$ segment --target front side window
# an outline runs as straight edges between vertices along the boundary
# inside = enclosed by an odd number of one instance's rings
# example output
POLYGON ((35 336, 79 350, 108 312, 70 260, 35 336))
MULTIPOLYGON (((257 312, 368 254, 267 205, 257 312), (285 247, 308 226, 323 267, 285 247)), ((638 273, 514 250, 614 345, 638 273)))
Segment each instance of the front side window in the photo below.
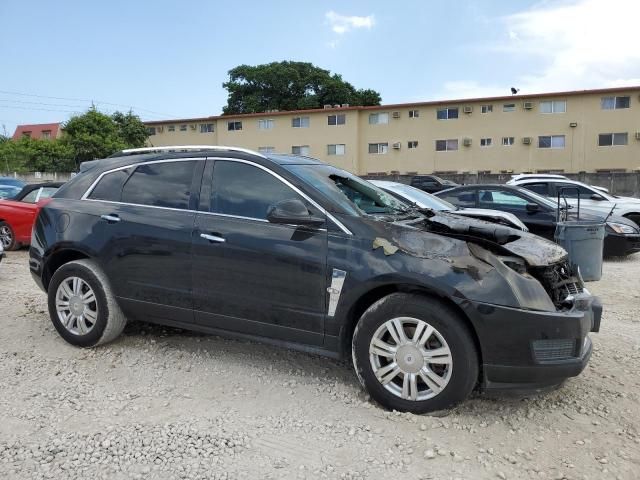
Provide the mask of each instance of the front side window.
POLYGON ((561 149, 565 147, 565 135, 552 135, 550 136, 538 136, 538 148, 544 148, 561 149))
POLYGON ((345 144, 329 144, 327 147, 327 154, 330 155, 345 155, 345 144))
POLYGON ((309 156, 310 152, 310 147, 307 145, 300 145, 298 146, 292 146, 292 154, 300 155, 305 156, 309 156))
POLYGON ((346 115, 344 114, 337 114, 335 115, 330 115, 326 118, 328 118, 328 125, 333 126, 340 125, 344 125, 346 122, 346 115))
POLYGON ((370 154, 384 154, 388 153, 388 143, 370 143, 368 147, 368 150, 370 154))
POLYGON ((620 133, 615 133, 599 134, 598 139, 598 146, 620 146, 628 144, 628 132, 622 132, 620 133))
POLYGON ((566 101, 563 100, 559 101, 540 101, 540 113, 566 113, 566 101))
POLYGON ((502 137, 502 145, 505 146, 513 146, 515 142, 515 137, 502 137))
POLYGON ((453 151, 458 150, 458 139, 448 139, 444 140, 436 140, 435 145, 436 152, 437 151, 453 151))
POLYGON ((242 121, 229 121, 228 123, 227 121, 228 131, 238 131, 242 130, 242 121))
POLYGON ((274 120, 272 119, 262 119, 258 120, 258 128, 262 130, 275 128, 274 127, 274 120))
POLYGON ((200 133, 213 133, 214 131, 214 127, 213 123, 208 123, 206 124, 200 124, 200 133))
POLYGON ((253 165, 237 162, 217 160, 214 166, 211 200, 210 208, 212 213, 244 217, 265 220, 270 206, 284 200, 297 199, 307 203, 302 197, 281 181, 269 173, 253 165))
POLYGON ((389 114, 387 113, 373 113, 369 115, 369 124, 388 124, 389 120, 389 114))
POLYGON ((515 111, 516 107, 515 103, 509 103, 503 105, 503 112, 511 112, 515 111))
POLYGON ((138 166, 125 184, 122 190, 122 203, 179 209, 188 209, 194 170, 197 161, 177 161, 175 162, 163 162, 138 166))
POLYGON ((452 107, 450 108, 442 108, 437 110, 437 119, 439 120, 456 119, 458 118, 458 108, 456 107, 452 107))
POLYGON ((121 195, 124 184, 129 177, 132 169, 122 169, 104 175, 89 195, 88 198, 97 200, 101 200, 119 202, 121 199, 121 195))
POLYGON ((563 183, 556 183, 555 186, 556 191, 556 195, 559 194, 563 197, 570 198, 577 198, 579 194, 579 197, 583 199, 587 198, 588 199, 593 195, 597 193, 590 189, 582 185, 577 184, 563 183))
POLYGON ((308 117, 296 117, 292 118, 292 127, 295 128, 309 128, 310 126, 310 118, 308 117))
POLYGON ((601 108, 604 110, 621 109, 630 108, 630 96, 611 96, 609 97, 601 97, 601 108))

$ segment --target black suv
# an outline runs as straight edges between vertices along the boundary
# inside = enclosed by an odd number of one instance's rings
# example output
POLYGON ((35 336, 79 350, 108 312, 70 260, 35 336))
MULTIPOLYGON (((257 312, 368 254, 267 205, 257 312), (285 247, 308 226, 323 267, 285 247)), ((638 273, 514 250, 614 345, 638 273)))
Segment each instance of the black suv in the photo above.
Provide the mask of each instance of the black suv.
POLYGON ((442 408, 463 400, 477 384, 486 388, 539 387, 556 384, 583 371, 592 351, 588 333, 599 329, 601 308, 568 263, 565 250, 540 237, 502 226, 403 204, 373 185, 345 171, 307 157, 291 155, 265 155, 229 147, 184 148, 124 152, 115 157, 82 164, 81 173, 67 183, 41 211, 34 227, 29 266, 38 285, 47 292, 50 317, 57 331, 69 343, 87 348, 113 340, 122 332, 127 319, 139 319, 177 327, 256 339, 337 357, 352 357, 359 380, 375 399, 388 408, 419 413, 442 408))
POLYGON ((434 193, 446 189, 452 188, 457 186, 460 184, 447 180, 446 180, 434 175, 418 175, 412 177, 411 182, 411 186, 418 188, 428 193, 434 193))

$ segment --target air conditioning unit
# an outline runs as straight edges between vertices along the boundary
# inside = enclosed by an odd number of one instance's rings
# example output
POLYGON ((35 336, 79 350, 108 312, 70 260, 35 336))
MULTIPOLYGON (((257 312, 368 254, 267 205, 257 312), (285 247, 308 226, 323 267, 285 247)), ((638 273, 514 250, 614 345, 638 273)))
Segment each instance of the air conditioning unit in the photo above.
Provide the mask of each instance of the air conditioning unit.
POLYGON ((473 106, 469 106, 464 106, 463 111, 465 114, 469 114, 473 112, 473 106))
POLYGON ((345 103, 341 105, 343 107, 341 108, 346 108, 350 106, 350 105, 349 103, 345 103))
POLYGON ((529 110, 533 109, 533 102, 523 102, 523 108, 527 110, 529 110))
POLYGON ((392 113, 392 117, 396 119, 400 118, 401 115, 399 111, 395 111, 392 113))
POLYGON ((640 140, 640 132, 635 132, 635 138, 636 140, 640 140))
POLYGON ((394 148, 392 149, 396 149, 399 150, 401 147, 401 142, 395 142, 396 143, 393 143, 392 147, 394 148))
POLYGON ((470 138, 464 138, 463 141, 463 145, 468 147, 472 145, 472 139, 470 138))
POLYGON ((322 107, 325 109, 332 109, 333 107, 334 106, 330 104, 326 104, 322 107))
POLYGON ((530 137, 523 137, 522 139, 522 143, 526 145, 528 145, 532 143, 532 138, 530 137))
POLYGON ((339 108, 342 106, 340 104, 336 104, 335 103, 334 108, 339 108))

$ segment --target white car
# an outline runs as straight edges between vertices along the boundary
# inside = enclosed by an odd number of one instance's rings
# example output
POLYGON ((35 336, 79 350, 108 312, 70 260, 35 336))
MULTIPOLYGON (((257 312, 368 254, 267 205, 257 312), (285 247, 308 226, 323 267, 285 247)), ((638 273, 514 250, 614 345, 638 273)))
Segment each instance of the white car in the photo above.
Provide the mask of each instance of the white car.
POLYGON ((509 180, 507 184, 520 186, 557 201, 559 191, 570 205, 576 205, 578 200, 578 192, 581 207, 607 215, 611 212, 617 216, 623 216, 633 221, 640 226, 640 199, 631 197, 624 197, 616 196, 595 187, 557 175, 518 175, 509 180))
POLYGON ((449 211, 455 214, 506 225, 524 231, 529 231, 524 223, 511 213, 488 209, 472 208, 460 208, 440 198, 414 187, 397 182, 376 180, 368 180, 372 183, 388 193, 401 200, 415 204, 419 207, 440 211, 449 211))

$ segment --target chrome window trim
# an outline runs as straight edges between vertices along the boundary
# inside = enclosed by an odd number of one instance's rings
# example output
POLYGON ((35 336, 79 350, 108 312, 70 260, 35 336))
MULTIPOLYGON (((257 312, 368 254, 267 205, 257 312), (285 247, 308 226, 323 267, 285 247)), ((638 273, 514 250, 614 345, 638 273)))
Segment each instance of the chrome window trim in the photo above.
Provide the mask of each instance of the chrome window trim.
MULTIPOLYGON (((145 207, 177 211, 195 212, 199 213, 251 220, 255 220, 270 223, 265 219, 247 217, 211 212, 207 212, 185 209, 180 209, 147 205, 88 198, 97 185, 104 176, 111 173, 129 168, 137 168, 137 166, 161 163, 193 161, 205 161, 211 157, 198 157, 194 158, 164 159, 134 163, 112 169, 101 173, 85 192, 81 198, 81 200, 133 206, 145 207)), ((221 160, 247 164, 259 168, 273 176, 286 185, 301 196, 324 214, 341 230, 348 235, 353 235, 351 231, 330 213, 298 188, 280 175, 266 167, 247 160, 224 157, 214 157, 213 160, 221 160)))

